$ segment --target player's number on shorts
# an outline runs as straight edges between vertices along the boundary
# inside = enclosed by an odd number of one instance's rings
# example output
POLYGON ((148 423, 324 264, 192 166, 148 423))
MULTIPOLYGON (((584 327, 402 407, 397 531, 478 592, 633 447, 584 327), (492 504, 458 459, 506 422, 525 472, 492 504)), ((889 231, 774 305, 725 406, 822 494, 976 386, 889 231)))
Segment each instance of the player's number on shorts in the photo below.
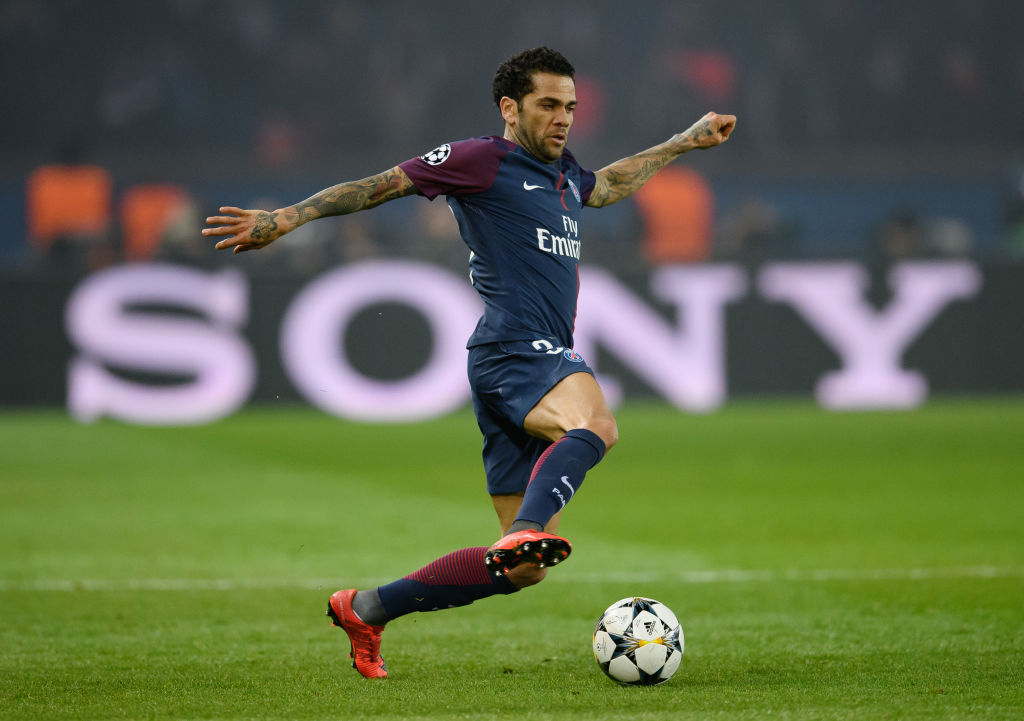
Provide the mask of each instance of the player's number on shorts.
POLYGON ((555 355, 560 354, 565 350, 564 347, 555 347, 548 341, 543 339, 539 339, 532 342, 533 348, 538 351, 543 351, 550 355, 555 355))

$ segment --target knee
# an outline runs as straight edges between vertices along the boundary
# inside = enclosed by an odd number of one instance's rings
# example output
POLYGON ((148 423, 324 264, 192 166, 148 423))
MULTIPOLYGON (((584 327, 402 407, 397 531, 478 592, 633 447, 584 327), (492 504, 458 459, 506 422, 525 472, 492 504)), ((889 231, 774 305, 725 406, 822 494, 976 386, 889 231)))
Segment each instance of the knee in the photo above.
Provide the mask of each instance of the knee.
POLYGON ((606 448, 606 452, 618 443, 619 437, 619 433, 616 421, 615 422, 614 418, 610 420, 610 426, 607 432, 607 438, 605 438, 606 448))
POLYGON ((614 418, 610 417, 595 420, 587 425, 587 429, 596 434, 605 443, 605 452, 609 451, 612 447, 616 445, 619 439, 617 424, 614 418))
POLYGON ((506 576, 518 589, 520 589, 540 583, 546 576, 549 569, 526 564, 522 564, 510 570, 506 576))

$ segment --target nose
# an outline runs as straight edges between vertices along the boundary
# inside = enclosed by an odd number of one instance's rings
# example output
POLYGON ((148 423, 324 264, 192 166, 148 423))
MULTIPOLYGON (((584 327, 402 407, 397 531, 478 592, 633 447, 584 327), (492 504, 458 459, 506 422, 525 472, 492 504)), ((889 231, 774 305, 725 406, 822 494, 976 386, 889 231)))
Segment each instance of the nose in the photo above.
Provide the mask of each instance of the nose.
POLYGON ((572 116, 567 109, 563 106, 556 115, 554 121, 556 125, 568 127, 572 122, 572 116))

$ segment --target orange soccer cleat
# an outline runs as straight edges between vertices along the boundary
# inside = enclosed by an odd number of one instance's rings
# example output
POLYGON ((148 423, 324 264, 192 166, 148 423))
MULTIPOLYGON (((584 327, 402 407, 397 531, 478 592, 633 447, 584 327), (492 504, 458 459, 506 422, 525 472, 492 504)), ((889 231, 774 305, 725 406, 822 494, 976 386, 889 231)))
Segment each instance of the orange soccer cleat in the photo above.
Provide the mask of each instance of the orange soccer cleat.
POLYGON ((522 563, 528 563, 542 568, 546 566, 558 564, 566 559, 573 548, 567 539, 541 531, 527 529, 508 534, 491 546, 485 554, 485 562, 490 570, 497 576, 504 575, 522 563))
POLYGON ((330 598, 326 615, 331 618, 332 624, 343 629, 349 637, 351 646, 350 656, 353 660, 352 666, 365 678, 387 678, 386 664, 380 654, 381 636, 385 626, 373 626, 362 621, 353 611, 352 601, 356 593, 356 589, 337 590, 330 598))

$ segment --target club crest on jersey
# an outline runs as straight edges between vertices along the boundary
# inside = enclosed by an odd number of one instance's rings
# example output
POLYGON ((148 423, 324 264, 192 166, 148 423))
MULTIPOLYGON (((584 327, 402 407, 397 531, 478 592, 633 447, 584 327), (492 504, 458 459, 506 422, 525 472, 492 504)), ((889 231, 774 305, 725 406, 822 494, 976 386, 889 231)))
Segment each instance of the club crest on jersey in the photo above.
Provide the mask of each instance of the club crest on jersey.
POLYGON ((568 360, 575 363, 583 362, 583 357, 571 349, 565 349, 563 353, 564 357, 568 360))
POLYGON ((451 148, 450 144, 443 144, 420 157, 428 164, 434 166, 442 164, 451 155, 451 148))
POLYGON ((581 196, 579 190, 575 184, 571 179, 566 179, 568 180, 568 184, 577 202, 581 202, 581 196))

